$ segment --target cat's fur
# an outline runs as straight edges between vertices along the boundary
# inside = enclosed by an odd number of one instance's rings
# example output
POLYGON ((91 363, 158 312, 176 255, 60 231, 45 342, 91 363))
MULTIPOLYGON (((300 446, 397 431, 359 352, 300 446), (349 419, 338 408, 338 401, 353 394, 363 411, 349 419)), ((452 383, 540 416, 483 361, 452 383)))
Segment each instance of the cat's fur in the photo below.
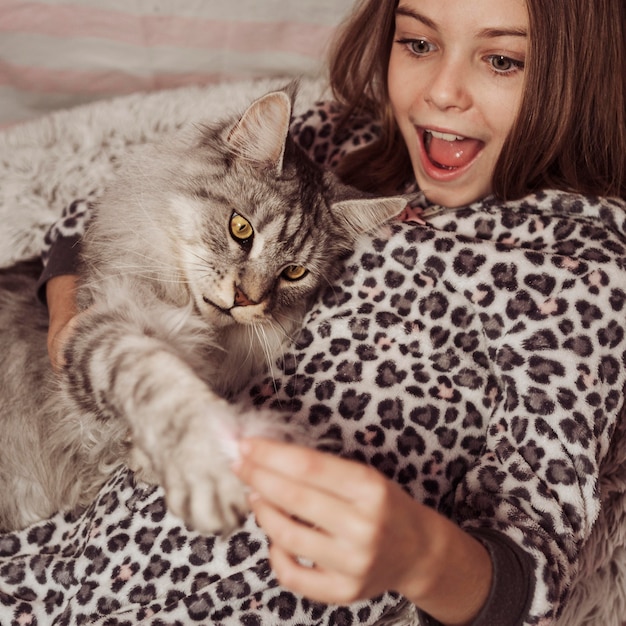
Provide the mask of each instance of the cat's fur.
MULTIPOLYGON (((335 277, 341 256, 352 246, 356 237, 398 214, 405 204, 400 198, 382 199, 361 198, 310 162, 288 136, 294 89, 272 92, 254 102, 244 114, 196 129, 191 137, 168 146, 151 147, 131 159, 99 204, 84 239, 82 277, 78 297, 81 313, 64 352, 65 365, 60 375, 52 375, 46 351, 47 312, 35 299, 32 272, 24 265, 0 273, 0 485, 0 530, 21 528, 54 512, 89 503, 114 468, 125 462, 163 485, 170 509, 199 530, 209 532, 232 529, 246 510, 243 488, 231 472, 225 448, 247 424, 226 399, 280 356, 297 330, 315 292, 335 277), (238 240, 230 228, 234 213, 249 219, 255 235, 238 240), (298 280, 286 280, 284 270, 302 265, 308 272, 298 280)), ((247 236, 247 222, 235 221, 247 236)))

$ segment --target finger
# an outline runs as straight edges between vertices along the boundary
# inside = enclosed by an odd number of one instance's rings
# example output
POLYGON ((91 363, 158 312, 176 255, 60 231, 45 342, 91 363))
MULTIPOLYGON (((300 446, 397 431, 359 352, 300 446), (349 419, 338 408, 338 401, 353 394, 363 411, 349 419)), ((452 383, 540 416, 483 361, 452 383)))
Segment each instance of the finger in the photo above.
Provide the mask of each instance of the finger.
POLYGON ((251 506, 257 522, 263 529, 271 540, 272 544, 277 546, 287 553, 316 564, 318 568, 349 574, 352 570, 352 559, 355 549, 352 545, 330 535, 322 529, 303 522, 287 514, 261 499, 253 499, 251 506))
POLYGON ((247 463, 248 461, 259 467, 263 467, 279 475, 284 475, 302 484, 311 486, 334 495, 336 498, 349 502, 361 500, 368 490, 368 485, 378 473, 370 467, 323 452, 302 446, 266 439, 250 438, 240 441, 241 463, 241 478, 247 483, 247 472, 252 469, 247 463))
POLYGON ((275 574, 281 585, 311 600, 327 604, 334 604, 345 605, 365 597, 359 587, 358 582, 335 572, 327 570, 317 564, 312 566, 304 565, 281 547, 273 545, 270 549, 270 563, 275 574))
POLYGON ((246 481, 255 493, 265 502, 282 511, 288 517, 295 517, 304 523, 324 530, 329 535, 345 537, 357 537, 361 535, 360 528, 363 524, 358 513, 350 503, 328 492, 309 485, 300 483, 284 475, 249 463, 246 469, 246 481))
POLYGON ((324 529, 331 534, 348 538, 356 545, 368 547, 379 526, 385 523, 398 486, 388 480, 375 469, 313 450, 282 443, 263 440, 250 440, 251 453, 242 459, 236 471, 242 480, 276 506, 311 523, 324 529), (290 467, 292 463, 308 469, 285 472, 284 467, 290 467), (308 457, 311 461, 303 463, 298 460, 301 455, 308 457))

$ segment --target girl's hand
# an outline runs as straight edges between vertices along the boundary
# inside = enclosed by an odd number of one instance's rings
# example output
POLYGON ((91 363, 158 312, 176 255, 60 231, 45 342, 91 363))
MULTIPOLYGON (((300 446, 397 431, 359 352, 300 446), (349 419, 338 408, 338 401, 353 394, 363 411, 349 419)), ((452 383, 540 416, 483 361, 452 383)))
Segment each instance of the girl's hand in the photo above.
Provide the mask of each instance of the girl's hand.
POLYGON ((65 345, 75 326, 75 317, 77 313, 76 298, 76 289, 77 277, 73 275, 62 275, 51 278, 46 285, 46 295, 49 313, 49 325, 47 343, 49 357, 54 371, 59 372, 64 365, 63 350, 65 345))
POLYGON ((234 468, 238 475, 251 489, 250 504, 258 522, 271 540, 270 558, 275 574, 282 585, 313 600, 334 604, 345 604, 361 599, 371 598, 390 590, 399 592, 435 618, 448 624, 465 624, 476 615, 487 598, 491 583, 491 561, 484 547, 444 517, 413 499, 398 486, 373 468, 304 447, 261 439, 247 439, 240 444, 241 458, 234 468))

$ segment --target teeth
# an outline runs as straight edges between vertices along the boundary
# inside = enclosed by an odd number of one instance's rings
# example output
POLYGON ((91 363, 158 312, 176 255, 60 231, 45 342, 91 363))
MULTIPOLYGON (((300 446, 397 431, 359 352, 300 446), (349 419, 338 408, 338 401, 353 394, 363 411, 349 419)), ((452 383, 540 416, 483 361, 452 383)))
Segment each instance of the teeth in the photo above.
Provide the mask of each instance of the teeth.
POLYGON ((450 142, 466 139, 462 136, 455 135, 453 134, 440 132, 432 130, 428 130, 427 132, 431 134, 435 138, 450 142))

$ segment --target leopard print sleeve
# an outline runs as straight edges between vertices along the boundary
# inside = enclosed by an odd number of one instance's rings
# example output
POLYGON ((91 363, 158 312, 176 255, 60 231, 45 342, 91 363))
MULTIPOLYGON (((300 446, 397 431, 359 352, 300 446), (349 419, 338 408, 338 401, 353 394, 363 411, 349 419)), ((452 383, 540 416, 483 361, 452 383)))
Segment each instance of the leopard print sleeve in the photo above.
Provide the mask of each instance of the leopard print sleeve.
MULTIPOLYGON (((449 372, 438 373, 438 394, 458 393, 466 411, 457 435, 482 446, 480 451, 466 467, 450 502, 450 514, 464 527, 480 534, 487 528, 506 535, 529 554, 535 567, 535 590, 527 620, 532 624, 558 613, 558 607, 566 601, 577 558, 599 512, 597 490, 601 459, 605 456, 623 396, 624 378, 624 270, 623 207, 554 192, 537 198, 516 210, 500 209, 461 214, 452 221, 443 217, 435 222, 443 231, 455 232, 453 263, 439 264, 436 274, 440 288, 431 306, 457 303, 445 328, 453 328, 458 365, 449 372), (471 429, 480 422, 485 436, 473 440, 471 429), (468 402, 478 388, 483 388, 481 401, 468 402), (478 329, 470 322, 476 314, 482 320, 478 329)), ((442 435, 450 427, 438 425, 442 435)))
POLYGON ((40 300, 45 303, 45 286, 50 279, 56 276, 77 273, 80 250, 80 240, 86 229, 93 207, 92 202, 82 199, 77 199, 69 204, 63 211, 61 217, 50 227, 45 236, 41 254, 43 269, 37 284, 37 290, 40 300))
MULTIPOLYGON (((482 357, 489 359, 490 369, 486 382, 491 397, 482 399, 482 409, 488 409, 483 450, 466 472, 455 493, 453 516, 466 528, 477 530, 488 528, 504 534, 526 550, 534 562, 536 590, 530 612, 536 622, 566 602, 578 555, 599 513, 598 476, 623 399, 625 350, 622 312, 625 304, 623 255, 626 250, 623 239, 614 235, 622 227, 623 217, 618 206, 586 205, 579 198, 557 194, 538 201, 536 211, 502 216, 491 235, 500 243, 492 253, 483 257, 474 242, 467 242, 457 258, 456 281, 467 276, 464 287, 484 320, 483 331, 488 337, 482 357), (603 220, 588 219, 596 209, 603 215, 603 220)), ((465 380, 471 386, 477 383, 476 367, 465 380)))
POLYGON ((316 103, 315 107, 295 119, 291 127, 291 133, 295 141, 309 156, 313 161, 332 170, 336 167, 343 157, 348 153, 374 141, 380 135, 380 125, 370 119, 361 117, 352 119, 344 126, 339 128, 340 109, 337 103, 330 101, 316 103))

